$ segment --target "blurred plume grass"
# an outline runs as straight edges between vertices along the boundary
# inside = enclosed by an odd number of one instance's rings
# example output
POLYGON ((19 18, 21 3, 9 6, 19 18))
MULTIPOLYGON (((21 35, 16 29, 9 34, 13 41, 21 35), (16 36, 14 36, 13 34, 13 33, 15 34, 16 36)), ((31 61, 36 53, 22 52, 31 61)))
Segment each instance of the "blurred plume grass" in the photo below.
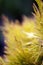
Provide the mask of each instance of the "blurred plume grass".
POLYGON ((19 23, 18 19, 16 23, 11 23, 13 22, 9 23, 8 17, 7 19, 6 16, 3 22, 4 22, 4 27, 2 27, 3 33, 5 37, 5 41, 4 41, 7 45, 7 47, 5 47, 6 49, 4 52, 8 54, 3 56, 5 57, 3 58, 0 57, 0 65, 43 65, 43 2, 40 0, 36 0, 36 1, 38 5, 38 9, 37 7, 34 3, 33 5, 34 11, 36 13, 31 13, 34 15, 34 19, 32 20, 24 16, 24 20, 22 24, 23 25, 19 25, 19 23))

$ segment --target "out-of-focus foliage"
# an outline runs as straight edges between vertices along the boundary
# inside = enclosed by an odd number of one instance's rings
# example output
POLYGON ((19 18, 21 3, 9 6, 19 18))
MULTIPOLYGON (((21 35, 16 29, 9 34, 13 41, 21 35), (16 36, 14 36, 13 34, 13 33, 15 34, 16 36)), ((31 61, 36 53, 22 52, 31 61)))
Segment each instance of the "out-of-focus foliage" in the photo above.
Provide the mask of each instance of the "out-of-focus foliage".
POLYGON ((36 26, 38 33, 39 31, 38 35, 39 33, 39 37, 40 35, 43 41, 43 2, 40 0, 36 0, 37 3, 39 7, 39 11, 37 8, 35 4, 34 5, 33 7, 35 11, 34 17, 36 18, 36 24, 37 28, 36 26))
POLYGON ((13 24, 15 23, 9 23, 9 21, 6 17, 3 22, 4 22, 4 27, 2 27, 3 33, 5 37, 5 42, 7 45, 7 47, 5 47, 7 51, 4 51, 8 54, 4 56, 4 59, 1 59, 0 57, 0 62, 1 60, 0 65, 2 62, 2 65, 43 65, 43 10, 42 12, 43 8, 40 8, 42 9, 39 8, 43 6, 42 3, 42 1, 40 0, 36 0, 37 4, 38 2, 39 10, 37 8, 35 4, 34 4, 33 8, 34 8, 35 13, 33 14, 35 18, 35 20, 32 20, 32 21, 27 18, 26 17, 22 25, 19 25, 18 20, 17 23, 13 24), (40 5, 41 2, 41 6, 40 5))

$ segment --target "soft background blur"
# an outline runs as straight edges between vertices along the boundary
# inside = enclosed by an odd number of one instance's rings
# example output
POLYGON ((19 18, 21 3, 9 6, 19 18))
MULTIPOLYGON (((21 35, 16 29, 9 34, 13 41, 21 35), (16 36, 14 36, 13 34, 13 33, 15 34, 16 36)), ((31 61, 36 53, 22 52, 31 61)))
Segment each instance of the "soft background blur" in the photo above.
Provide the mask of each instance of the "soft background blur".
POLYGON ((21 22, 22 18, 22 15, 25 15, 30 17, 31 16, 33 15, 31 14, 33 10, 32 5, 33 7, 33 2, 34 4, 35 0, 0 0, 0 18, 2 14, 3 14, 9 17, 9 19, 13 19, 11 18, 15 19, 19 19, 21 22))
MULTIPOLYGON (((33 7, 32 9, 33 5, 33 2, 35 2, 35 0, 0 0, 0 27, 2 24, 2 15, 7 16, 10 20, 13 19, 13 20, 18 19, 21 23, 23 19, 22 16, 23 15, 25 15, 29 17, 32 17, 33 7)), ((4 52, 3 53, 4 49, 4 45, 5 47, 4 41, 4 37, 2 32, 0 28, 0 56, 3 56, 4 52)))

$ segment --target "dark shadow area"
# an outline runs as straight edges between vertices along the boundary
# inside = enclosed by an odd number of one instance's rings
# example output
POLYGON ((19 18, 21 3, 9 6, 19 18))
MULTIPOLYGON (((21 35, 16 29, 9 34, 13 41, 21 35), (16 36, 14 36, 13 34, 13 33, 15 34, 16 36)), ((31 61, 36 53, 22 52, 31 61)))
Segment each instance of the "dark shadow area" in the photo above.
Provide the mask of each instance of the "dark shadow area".
POLYGON ((0 56, 3 57, 5 55, 4 50, 5 52, 5 48, 3 48, 7 45, 4 43, 4 37, 1 30, 0 31, 0 56))
POLYGON ((13 19, 13 20, 18 19, 21 23, 23 19, 22 16, 23 15, 25 15, 29 17, 32 17, 32 13, 31 13, 33 10, 33 3, 35 3, 35 0, 0 0, 0 18, 3 13, 6 17, 7 15, 10 20, 13 19))

